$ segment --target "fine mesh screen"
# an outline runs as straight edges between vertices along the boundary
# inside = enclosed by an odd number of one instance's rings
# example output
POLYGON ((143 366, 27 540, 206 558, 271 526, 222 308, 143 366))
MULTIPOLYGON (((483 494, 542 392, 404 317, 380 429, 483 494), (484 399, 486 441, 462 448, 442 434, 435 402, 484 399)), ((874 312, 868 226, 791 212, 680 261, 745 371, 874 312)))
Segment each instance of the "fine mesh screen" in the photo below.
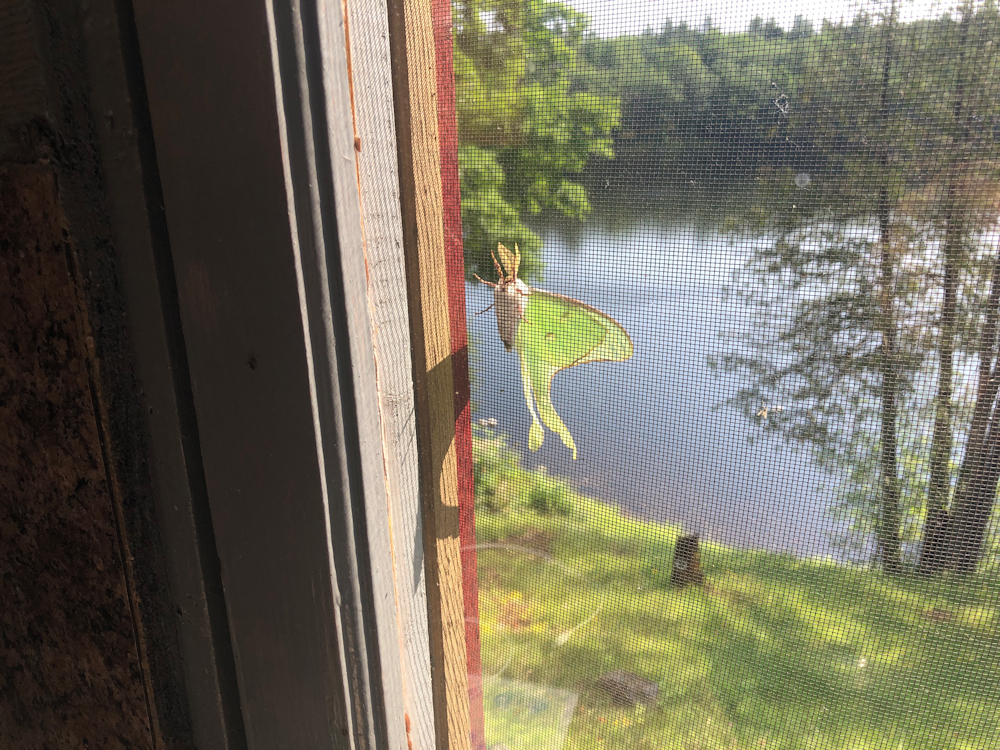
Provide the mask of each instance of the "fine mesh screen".
POLYGON ((996 3, 839 5, 806 2, 457 0, 452 5, 462 213, 472 365, 476 524, 486 746, 496 748, 830 748, 999 748, 1000 682, 997 487, 1000 474, 1000 340, 1000 23, 996 3))

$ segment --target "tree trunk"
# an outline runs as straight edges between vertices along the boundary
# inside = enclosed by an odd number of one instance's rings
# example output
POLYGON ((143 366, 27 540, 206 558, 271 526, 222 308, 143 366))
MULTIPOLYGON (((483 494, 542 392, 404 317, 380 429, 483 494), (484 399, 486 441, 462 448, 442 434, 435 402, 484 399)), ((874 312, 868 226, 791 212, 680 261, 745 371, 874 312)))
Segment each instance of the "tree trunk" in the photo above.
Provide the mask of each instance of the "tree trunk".
POLYGON ((948 528, 948 511, 951 481, 950 462, 953 445, 954 410, 953 403, 954 352, 957 309, 958 268, 961 257, 961 248, 964 231, 959 216, 957 185, 950 179, 946 198, 945 217, 943 295, 939 326, 940 336, 939 341, 938 386, 935 398, 935 413, 930 454, 930 474, 927 501, 927 516, 919 569, 925 573, 933 573, 943 568, 948 528))
POLYGON ((681 536, 676 543, 670 580, 671 584, 682 587, 689 584, 703 585, 704 581, 704 576, 700 563, 699 537, 695 535, 681 536))
POLYGON ((1000 245, 998 245, 991 281, 990 292, 979 352, 979 379, 977 395, 965 456, 961 470, 954 505, 954 510, 943 541, 942 563, 960 572, 974 572, 980 557, 1000 475, 1000 430, 997 397, 1000 390, 1000 373, 998 367, 997 335, 1000 324, 1000 245))
POLYGON ((877 205, 880 257, 879 310, 882 326, 881 356, 879 363, 881 378, 881 419, 880 442, 882 488, 881 499, 881 515, 877 528, 879 550, 884 569, 888 572, 898 572, 902 569, 901 550, 901 515, 898 470, 898 438, 897 433, 898 399, 897 337, 895 307, 895 270, 891 238, 890 203, 888 185, 889 157, 886 132, 889 114, 890 73, 894 55, 894 36, 896 17, 896 1, 891 6, 885 41, 879 118, 882 136, 879 152, 880 177, 882 181, 877 205))
MULTIPOLYGON (((953 167, 963 162, 962 150, 969 137, 964 121, 965 87, 966 81, 965 54, 972 11, 967 3, 963 6, 958 45, 959 53, 953 106, 954 146, 957 151, 948 181, 943 214, 945 227, 943 297, 940 324, 938 392, 935 397, 935 420, 933 429, 930 460, 930 478, 927 501, 927 516, 919 570, 927 575, 942 570, 955 555, 951 545, 951 521, 949 512, 951 476, 949 467, 954 438, 953 382, 958 273, 962 258, 962 245, 967 230, 960 191, 958 170, 953 167)), ((972 446, 971 436, 966 452, 967 460, 972 446)), ((993 361, 991 353, 987 366, 993 361)))
POLYGON ((970 482, 968 494, 964 497, 961 505, 956 505, 949 528, 948 547, 949 553, 947 561, 949 567, 959 573, 974 573, 983 554, 985 539, 996 495, 998 480, 1000 476, 1000 429, 994 419, 990 426, 990 435, 980 463, 980 470, 970 482))
POLYGON ((880 189, 879 212, 881 257, 880 262, 881 290, 882 344, 880 361, 882 406, 880 439, 881 445, 882 506, 877 535, 884 569, 888 572, 898 572, 902 569, 901 550, 901 515, 898 470, 898 441, 897 430, 898 402, 897 341, 894 308, 894 268, 891 246, 887 189, 880 189))

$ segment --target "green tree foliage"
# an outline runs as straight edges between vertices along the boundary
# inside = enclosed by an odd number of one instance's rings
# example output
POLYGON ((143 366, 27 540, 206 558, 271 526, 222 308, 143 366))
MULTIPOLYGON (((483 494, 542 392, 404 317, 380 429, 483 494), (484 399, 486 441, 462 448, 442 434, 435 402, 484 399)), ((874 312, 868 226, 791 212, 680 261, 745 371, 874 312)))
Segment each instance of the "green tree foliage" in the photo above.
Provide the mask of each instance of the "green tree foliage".
POLYGON ((959 21, 947 18, 900 26, 891 4, 883 17, 859 14, 850 25, 827 26, 811 38, 788 109, 785 138, 812 150, 822 170, 804 191, 789 163, 756 170, 768 210, 760 225, 779 239, 757 253, 743 285, 749 304, 763 312, 784 304, 787 312, 774 330, 758 329, 731 348, 724 364, 743 375, 745 385, 735 402, 752 418, 762 402, 789 405, 767 425, 799 444, 810 445, 825 464, 844 471, 841 511, 861 537, 874 533, 886 569, 902 569, 902 544, 924 538, 923 570, 976 569, 996 495, 999 464, 1000 426, 993 378, 997 369, 997 322, 1000 293, 991 280, 998 249, 988 240, 998 218, 996 70, 996 8, 990 1, 975 8, 968 4, 959 21), (963 383, 955 373, 979 361, 979 383, 963 383))
POLYGON ((801 86, 787 105, 785 136, 793 143, 809 142, 825 158, 824 180, 810 187, 808 199, 788 169, 773 169, 762 175, 771 208, 778 208, 777 222, 771 222, 780 239, 760 252, 749 270, 758 278, 744 288, 749 306, 761 308, 787 299, 788 312, 773 335, 764 339, 763 348, 778 346, 774 353, 763 352, 761 342, 750 341, 725 359, 727 367, 744 373, 746 385, 736 401, 750 414, 763 397, 790 405, 768 425, 812 446, 824 464, 846 470, 851 478, 842 489, 846 512, 861 534, 875 533, 880 557, 888 570, 900 569, 902 533, 897 416, 907 376, 920 361, 911 351, 909 366, 904 366, 900 322, 905 284, 897 272, 896 252, 902 228, 893 220, 891 206, 899 192, 899 168, 890 156, 899 130, 899 116, 893 116, 894 84, 899 78, 899 43, 893 6, 885 23, 874 29, 866 22, 853 25, 863 30, 829 27, 801 63, 801 86))
POLYGON ((619 125, 619 105, 616 95, 598 95, 574 83, 579 67, 579 54, 588 22, 587 16, 564 4, 545 0, 461 0, 453 5, 455 28, 455 52, 454 61, 459 128, 462 207, 467 272, 488 275, 494 271, 490 255, 500 241, 511 248, 517 243, 523 255, 522 275, 530 279, 540 273, 540 239, 524 222, 528 217, 546 211, 581 220, 592 210, 585 188, 575 179, 592 157, 613 158, 611 132, 619 125))

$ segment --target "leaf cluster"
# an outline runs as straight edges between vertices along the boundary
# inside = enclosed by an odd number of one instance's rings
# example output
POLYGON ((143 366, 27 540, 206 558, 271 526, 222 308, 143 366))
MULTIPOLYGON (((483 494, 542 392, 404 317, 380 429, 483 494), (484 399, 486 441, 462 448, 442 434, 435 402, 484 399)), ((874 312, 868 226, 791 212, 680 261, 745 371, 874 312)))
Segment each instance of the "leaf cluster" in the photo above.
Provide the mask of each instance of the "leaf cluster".
POLYGON ((565 4, 543 0, 463 0, 452 5, 455 28, 454 62, 460 144, 460 166, 467 272, 484 274, 492 271, 490 252, 500 243, 510 246, 518 244, 526 257, 522 275, 530 280, 540 275, 540 238, 523 223, 530 217, 547 211, 575 219, 584 219, 591 209, 586 190, 575 178, 592 158, 613 158, 611 133, 619 124, 619 103, 615 95, 598 95, 574 83, 588 17, 565 4))

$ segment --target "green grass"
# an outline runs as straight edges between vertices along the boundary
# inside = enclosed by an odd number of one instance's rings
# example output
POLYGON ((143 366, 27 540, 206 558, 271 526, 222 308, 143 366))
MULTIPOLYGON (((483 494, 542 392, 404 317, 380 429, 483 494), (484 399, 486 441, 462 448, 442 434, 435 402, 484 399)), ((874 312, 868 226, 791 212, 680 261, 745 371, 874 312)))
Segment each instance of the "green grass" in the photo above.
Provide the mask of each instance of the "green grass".
POLYGON ((670 563, 678 529, 627 517, 615 509, 574 492, 556 478, 525 472, 500 438, 476 439, 480 602, 484 674, 577 692, 579 696, 564 748, 697 749, 765 748, 850 750, 883 748, 978 749, 1000 747, 1000 640, 997 615, 1000 587, 995 573, 962 580, 888 577, 877 571, 701 543, 707 586, 678 589, 669 586, 670 563), (592 685, 597 676, 610 669, 625 669, 659 683, 659 700, 648 707, 620 708, 592 685), (541 487, 557 500, 540 503, 541 487))

